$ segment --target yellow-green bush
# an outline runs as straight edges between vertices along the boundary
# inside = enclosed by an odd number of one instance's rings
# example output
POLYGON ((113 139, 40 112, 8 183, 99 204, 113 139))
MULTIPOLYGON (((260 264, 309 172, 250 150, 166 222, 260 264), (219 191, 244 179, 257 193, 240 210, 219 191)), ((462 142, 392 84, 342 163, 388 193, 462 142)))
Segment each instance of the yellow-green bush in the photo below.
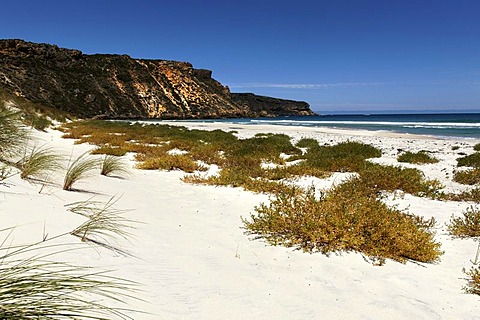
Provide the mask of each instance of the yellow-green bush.
POLYGON ((195 162, 189 157, 185 155, 174 155, 164 154, 166 155, 156 157, 146 158, 142 163, 137 164, 137 168, 141 169, 152 170, 158 170, 156 169, 165 170, 182 170, 186 172, 191 173, 197 170, 205 170, 205 168, 199 165, 195 162))
POLYGON ((453 178, 453 180, 459 183, 470 185, 480 184, 480 166, 479 168, 475 168, 470 170, 456 172, 453 178))
POLYGON ((370 163, 366 163, 359 171, 360 177, 364 186, 369 193, 374 193, 380 191, 387 191, 391 192, 397 190, 401 190, 411 194, 425 196, 434 196, 435 194, 441 187, 438 181, 429 181, 425 180, 423 173, 417 169, 407 168, 403 168, 396 166, 389 166, 370 163))
POLYGON ((450 234, 456 237, 463 238, 476 237, 480 237, 480 210, 472 207, 463 212, 463 217, 452 217, 448 226, 448 230, 450 234))
POLYGON ((408 151, 400 155, 397 159, 397 161, 415 164, 426 164, 437 163, 439 160, 429 154, 425 151, 421 151, 416 153, 413 153, 408 151))
POLYGON ((363 165, 365 160, 369 158, 381 157, 381 151, 373 146, 357 142, 352 142, 345 142, 332 146, 328 146, 310 147, 304 157, 306 159, 305 163, 309 166, 332 172, 357 172, 363 165))
POLYGON ((264 239, 271 244, 297 248, 309 252, 320 252, 325 254, 344 251, 357 251, 381 263, 387 258, 402 262, 409 260, 424 262, 437 262, 441 253, 440 244, 434 241, 434 234, 424 227, 432 223, 419 218, 409 215, 388 207, 376 198, 357 193, 354 189, 350 190, 335 189, 324 194, 318 201, 311 190, 301 195, 290 193, 281 193, 268 205, 262 204, 256 208, 256 214, 252 214, 249 220, 244 220, 244 224, 248 234, 264 239))
POLYGON ((468 286, 464 287, 465 292, 469 293, 474 294, 480 295, 480 268, 478 267, 473 267, 468 271, 464 271, 465 273, 469 278, 467 280, 467 285, 468 286))
POLYGON ((480 152, 476 152, 476 153, 462 157, 457 159, 457 166, 468 166, 478 168, 480 168, 480 152))

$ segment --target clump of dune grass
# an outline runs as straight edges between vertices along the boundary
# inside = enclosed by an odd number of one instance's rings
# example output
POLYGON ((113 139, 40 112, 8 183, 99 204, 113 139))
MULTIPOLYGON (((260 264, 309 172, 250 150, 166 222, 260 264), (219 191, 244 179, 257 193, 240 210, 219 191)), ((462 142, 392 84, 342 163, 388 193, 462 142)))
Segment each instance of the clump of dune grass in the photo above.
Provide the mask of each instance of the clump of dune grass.
POLYGON ((62 245, 46 243, 54 238, 42 242, 28 245, 12 246, 5 246, 5 241, 0 244, 0 319, 95 319, 99 320, 114 319, 133 319, 125 313, 128 309, 107 306, 109 302, 122 303, 126 299, 134 299, 132 295, 135 290, 135 283, 112 276, 107 272, 93 270, 89 268, 56 261, 58 256, 73 249, 62 245))
POLYGON ((103 203, 94 201, 86 201, 78 202, 67 205, 70 211, 80 214, 88 218, 88 220, 78 227, 73 230, 71 234, 79 238, 84 242, 91 242, 113 250, 119 252, 126 253, 113 244, 116 238, 120 237, 127 240, 132 236, 128 230, 133 228, 134 221, 121 216, 127 211, 114 208, 114 204, 119 200, 112 197, 107 203, 103 203))
POLYGON ((292 193, 281 193, 276 195, 269 205, 262 204, 255 209, 256 213, 251 215, 249 220, 244 220, 244 225, 248 234, 264 239, 271 244, 297 248, 309 252, 319 252, 326 254, 335 252, 352 251, 360 252, 381 264, 387 259, 391 259, 402 262, 410 260, 422 262, 436 262, 442 253, 440 249, 440 244, 434 241, 434 234, 428 230, 427 226, 433 225, 435 221, 427 221, 388 207, 374 197, 368 197, 356 192, 354 187, 348 190, 344 188, 326 192, 321 195, 320 199, 316 199, 312 189, 300 195, 292 193))
POLYGON ((24 146, 28 139, 28 135, 25 129, 20 120, 20 114, 6 109, 2 106, 0 106, 0 159, 7 160, 16 155, 21 153, 21 150, 24 146))
POLYGON ((121 158, 117 157, 118 156, 105 155, 102 160, 100 165, 101 167, 101 175, 107 176, 111 176, 124 177, 130 174, 129 170, 126 163, 123 162, 121 158))
POLYGON ((63 190, 72 190, 74 184, 80 181, 92 176, 93 172, 97 170, 99 166, 99 161, 95 159, 88 158, 88 152, 85 152, 78 157, 74 160, 69 163, 65 176, 63 186, 63 190))
POLYGON ((415 164, 428 164, 437 163, 439 160, 429 154, 425 151, 420 151, 416 153, 415 153, 408 151, 399 156, 396 161, 415 164))
POLYGON ((476 168, 464 171, 460 171, 456 172, 453 178, 453 180, 457 182, 462 184, 471 185, 480 184, 480 167, 476 168))
POLYGON ((54 171, 58 170, 62 168, 61 159, 62 161, 62 156, 58 155, 55 151, 49 148, 42 148, 34 147, 23 156, 21 160, 17 162, 17 167, 21 170, 20 177, 23 179, 31 179, 46 180, 50 173, 54 171))
POLYGON ((12 172, 12 168, 6 164, 0 164, 0 182, 1 182, 9 178, 15 174, 12 172))

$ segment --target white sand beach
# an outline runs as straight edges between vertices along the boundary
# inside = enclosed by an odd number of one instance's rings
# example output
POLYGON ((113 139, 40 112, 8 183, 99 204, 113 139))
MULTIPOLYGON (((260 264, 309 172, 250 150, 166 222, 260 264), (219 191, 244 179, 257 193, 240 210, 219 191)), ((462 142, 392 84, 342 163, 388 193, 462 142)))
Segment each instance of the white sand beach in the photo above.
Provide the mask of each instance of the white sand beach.
MULTIPOLYGON (((268 201, 268 196, 245 191, 239 188, 191 185, 181 181, 184 172, 143 171, 135 169, 132 157, 127 155, 132 174, 125 180, 98 175, 77 185, 83 192, 69 192, 61 189, 62 175, 51 179, 57 184, 46 186, 31 183, 14 176, 0 186, 0 229, 15 226, 7 240, 8 244, 39 242, 42 238, 70 232, 86 219, 69 211, 64 205, 78 201, 92 200, 105 202, 115 196, 118 200, 115 206, 120 209, 130 209, 123 214, 135 222, 131 241, 120 241, 119 246, 132 254, 128 256, 81 242, 78 238, 66 234, 61 242, 80 244, 84 249, 63 253, 61 260, 111 271, 113 275, 140 283, 140 291, 134 295, 144 301, 130 300, 126 306, 146 313, 126 313, 135 319, 480 319, 480 297, 462 292, 466 282, 462 269, 470 269, 478 244, 472 240, 454 239, 447 234, 445 225, 453 215, 459 215, 473 203, 440 201, 398 194, 387 199, 388 203, 408 212, 437 220, 436 240, 441 242, 444 253, 438 264, 400 263, 389 260, 382 266, 371 265, 360 253, 344 253, 336 255, 309 254, 280 246, 275 247, 245 235, 241 217, 249 217, 255 206, 268 201)), ((421 166, 401 164, 421 169, 429 179, 439 179, 449 191, 460 191, 469 188, 451 181, 459 152, 472 153, 475 140, 442 140, 429 137, 365 131, 356 131, 315 128, 164 121, 169 124, 208 130, 217 129, 237 132, 238 137, 250 137, 259 132, 285 133, 297 140, 303 137, 318 139, 321 143, 333 144, 348 140, 365 142, 382 149, 383 155, 374 162, 399 165, 396 158, 400 150, 411 151, 430 150, 441 162, 421 166), (454 145, 459 146, 458 150, 451 150, 454 145)), ((84 144, 75 146, 73 140, 62 139, 60 131, 34 132, 38 145, 46 145, 65 155, 79 154, 94 147, 84 144)), ((337 174, 327 179, 305 179, 300 182, 305 185, 314 184, 318 188, 326 188, 341 181, 344 176, 337 174)))

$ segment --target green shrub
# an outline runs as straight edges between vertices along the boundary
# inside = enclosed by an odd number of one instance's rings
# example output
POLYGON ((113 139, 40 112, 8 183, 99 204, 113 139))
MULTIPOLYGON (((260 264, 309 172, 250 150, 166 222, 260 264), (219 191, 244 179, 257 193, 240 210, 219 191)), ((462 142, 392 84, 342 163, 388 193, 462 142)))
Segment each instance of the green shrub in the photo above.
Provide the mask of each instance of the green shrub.
POLYGON ((465 191, 459 194, 452 194, 454 193, 448 194, 442 194, 442 199, 454 201, 470 201, 478 203, 480 203, 480 187, 477 187, 473 189, 468 191, 465 191))
POLYGON ((324 146, 309 148, 307 152, 304 156, 306 165, 321 169, 325 171, 338 172, 357 172, 363 165, 365 160, 369 158, 380 157, 382 152, 380 150, 369 145, 357 142, 344 142, 333 146, 324 146))
POLYGON ((113 146, 103 146, 98 148, 97 148, 90 153, 93 154, 102 154, 114 156, 124 156, 127 152, 127 150, 121 147, 113 146))
POLYGON ((476 152, 476 153, 462 157, 457 159, 457 166, 468 166, 478 168, 480 168, 480 152, 476 152))
POLYGON ((459 150, 460 148, 460 146, 454 145, 456 146, 452 146, 451 149, 453 151, 459 150))
POLYGON ((303 138, 296 143, 296 147, 301 148, 318 148, 319 146, 319 144, 317 140, 309 138, 303 138))
POLYGON ((439 160, 434 157, 433 157, 426 152, 424 151, 419 151, 421 152, 414 153, 410 152, 406 152, 401 155, 397 158, 397 161, 415 164, 426 164, 437 163, 438 161, 439 160))
POLYGON ((480 151, 480 143, 478 143, 474 145, 473 149, 476 151, 480 151))
POLYGON ((359 172, 362 183, 367 192, 371 194, 381 191, 387 191, 391 192, 396 190, 400 190, 414 195, 427 196, 433 196, 441 187, 438 181, 426 181, 423 174, 420 170, 411 168, 403 168, 396 166, 390 166, 368 163, 359 171, 359 172))
POLYGON ((462 184, 471 185, 480 184, 480 167, 469 170, 456 172, 453 178, 453 180, 457 182, 462 184))
POLYGON ((162 156, 152 157, 145 159, 142 163, 137 164, 137 168, 141 169, 152 170, 182 170, 191 173, 197 170, 206 170, 204 168, 192 160, 189 156, 185 155, 172 155, 166 154, 162 156))
POLYGON ((335 189, 322 195, 320 199, 316 199, 312 190, 300 195, 289 193, 282 193, 272 200, 269 206, 263 204, 256 208, 256 215, 251 214, 250 221, 244 219, 244 224, 248 234, 261 238, 274 245, 283 245, 300 249, 309 252, 320 252, 326 254, 333 252, 350 251, 360 252, 381 263, 387 258, 402 262, 409 260, 424 262, 436 262, 441 254, 440 244, 434 241, 434 235, 424 227, 433 224, 416 217, 412 216, 390 208, 374 197, 368 197, 358 193, 354 190, 335 189))

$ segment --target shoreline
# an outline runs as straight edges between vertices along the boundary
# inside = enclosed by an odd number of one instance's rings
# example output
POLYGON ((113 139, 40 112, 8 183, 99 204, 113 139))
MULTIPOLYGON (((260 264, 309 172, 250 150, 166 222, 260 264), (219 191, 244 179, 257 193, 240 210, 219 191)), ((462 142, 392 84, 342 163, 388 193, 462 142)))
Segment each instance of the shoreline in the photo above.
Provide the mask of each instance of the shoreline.
MULTIPOLYGON (((179 179, 185 174, 179 171, 137 170, 130 156, 126 156, 133 175, 124 180, 99 176, 83 181, 80 187, 85 192, 67 192, 52 184, 39 192, 41 186, 13 177, 8 188, 0 186, 3 199, 0 203, 2 222, 18 226, 12 236, 14 242, 40 241, 43 229, 51 235, 67 232, 83 220, 80 216, 65 211, 65 203, 92 199, 105 202, 113 196, 122 195, 117 203, 120 209, 133 209, 125 212, 125 217, 140 222, 133 231, 133 241, 121 241, 122 248, 132 253, 133 257, 123 256, 107 250, 86 245, 82 253, 66 253, 68 261, 105 269, 115 269, 114 276, 142 283, 138 297, 147 302, 134 301, 127 307, 138 308, 151 314, 131 314, 136 319, 314 319, 340 319, 353 318, 376 319, 435 318, 458 319, 472 319, 476 317, 480 303, 478 296, 465 294, 460 290, 465 284, 461 268, 469 268, 477 245, 472 239, 460 240, 448 236, 445 225, 453 214, 457 216, 472 203, 441 201, 415 197, 408 194, 387 196, 385 200, 388 204, 427 218, 434 217, 437 221, 436 239, 441 242, 445 253, 438 264, 402 263, 391 261, 380 267, 367 263, 361 254, 352 252, 326 256, 319 253, 308 254, 288 248, 271 246, 247 236, 243 233, 241 217, 248 217, 260 203, 268 202, 268 196, 245 191, 239 188, 186 184, 179 179)), ((359 140, 382 148, 382 157, 375 162, 395 165, 399 149, 415 151, 426 149, 433 151, 440 159, 440 163, 420 166, 407 164, 401 166, 419 168, 429 178, 437 178, 447 183, 456 168, 457 152, 470 152, 474 141, 448 140, 357 132, 286 126, 273 126, 163 121, 159 124, 177 125, 195 129, 237 131, 236 136, 247 138, 259 133, 285 133, 297 140, 303 137, 316 138, 322 143, 333 144, 348 140, 359 140), (458 151, 452 151, 454 145, 460 146, 458 151)), ((87 144, 75 145, 73 140, 60 138, 61 132, 49 130, 45 133, 33 132, 36 138, 64 154, 80 154, 95 147, 87 144)), ((336 175, 326 179, 318 179, 317 186, 327 187, 338 181, 336 175)), ((456 191, 463 187, 452 182, 447 188, 456 191)), ((77 238, 67 238, 69 243, 81 244, 77 238)), ((307 185, 313 181, 301 182, 307 185)))
MULTIPOLYGON (((463 138, 453 137, 450 139, 446 138, 444 139, 435 136, 392 132, 394 131, 382 131, 353 129, 345 129, 326 127, 313 127, 289 125, 265 124, 244 124, 215 122, 206 122, 162 120, 154 123, 165 124, 170 125, 183 126, 194 129, 215 130, 215 129, 230 130, 239 130, 237 129, 254 131, 258 133, 265 132, 283 132, 287 134, 297 134, 303 131, 310 133, 317 133, 334 135, 335 134, 357 136, 374 137, 399 138, 425 140, 463 140, 463 138)), ((138 122, 153 123, 146 121, 134 121, 138 122)), ((471 138, 473 140, 480 140, 478 139, 471 138)), ((465 138, 469 140, 470 138, 465 138)))

